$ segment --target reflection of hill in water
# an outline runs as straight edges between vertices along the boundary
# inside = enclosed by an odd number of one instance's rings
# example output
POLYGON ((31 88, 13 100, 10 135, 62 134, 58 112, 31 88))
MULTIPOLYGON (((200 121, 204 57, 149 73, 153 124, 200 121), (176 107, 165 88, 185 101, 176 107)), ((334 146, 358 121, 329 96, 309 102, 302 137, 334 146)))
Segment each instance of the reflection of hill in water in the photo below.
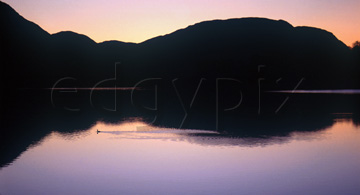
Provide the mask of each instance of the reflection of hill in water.
MULTIPOLYGON (((123 129, 123 125, 130 126, 135 130, 130 131, 126 130, 114 131, 102 131, 96 133, 100 136, 103 134, 108 134, 113 135, 112 139, 140 139, 149 140, 153 139, 166 141, 183 142, 188 142, 194 144, 198 144, 206 146, 230 146, 253 147, 261 146, 261 147, 274 144, 281 144, 286 143, 294 139, 299 140, 308 140, 321 139, 321 134, 318 133, 322 130, 306 132, 292 132, 287 136, 273 136, 251 137, 237 137, 224 133, 220 133, 216 131, 200 130, 180 129, 176 129, 157 127, 152 126, 146 124, 142 122, 125 122, 117 125, 110 125, 110 129, 123 129), (137 130, 140 125, 141 130, 137 130)), ((90 129, 104 129, 95 125, 90 129)), ((106 124, 101 125, 106 127, 106 124)), ((69 136, 71 137, 71 133, 69 136)))
MULTIPOLYGON (((244 144, 265 143, 276 137, 281 140, 295 131, 313 132, 333 125, 335 116, 328 113, 355 113, 346 117, 351 118, 358 124, 359 105, 358 96, 321 95, 283 94, 262 93, 260 101, 258 84, 259 80, 263 81, 261 90, 292 90, 301 81, 300 89, 314 89, 359 88, 358 75, 360 66, 350 49, 329 32, 319 29, 307 27, 295 27, 282 20, 277 21, 263 18, 253 18, 209 21, 200 23, 164 36, 154 38, 139 44, 125 43, 114 41, 97 44, 88 37, 71 32, 63 32, 51 35, 32 22, 27 21, 6 4, 0 2, 0 27, 1 87, 6 90, 1 95, 1 166, 11 162, 31 145, 36 144, 45 136, 53 131, 69 133, 85 130, 98 121, 116 123, 130 117, 141 117, 146 122, 154 121, 155 126, 174 128, 217 130, 224 136, 220 140, 252 140, 244 144), (104 108, 114 108, 114 95, 110 92, 96 91, 93 95, 93 108, 89 101, 89 90, 76 93, 54 93, 54 107, 52 107, 49 91, 36 89, 43 87, 48 88, 61 78, 72 77, 56 87, 92 87, 100 81, 114 77, 114 62, 121 62, 116 73, 118 86, 131 86, 142 79, 151 78, 158 78, 158 111, 143 108, 154 108, 154 83, 149 82, 140 86, 146 90, 136 92, 134 96, 135 107, 130 100, 130 94, 119 93, 117 97, 116 112, 104 111, 104 108), (216 84, 217 78, 232 78, 240 82, 216 84), (240 97, 242 102, 238 109, 225 111, 238 103, 240 97), (205 78, 201 84, 195 99, 193 97, 202 78, 205 78), (259 101, 261 105, 261 114, 259 115, 259 101), (69 109, 81 111, 70 112, 69 109), (18 90, 25 87, 29 90, 18 90)), ((98 87, 113 87, 114 83, 108 82, 98 87)), ((215 144, 216 138, 210 140, 215 144)))
MULTIPOLYGON (((356 105, 358 95, 335 96, 331 94, 319 97, 311 95, 309 99, 301 95, 299 100, 294 96, 290 98, 288 104, 276 115, 271 107, 265 107, 261 115, 244 112, 250 109, 257 111, 257 107, 253 108, 244 105, 235 111, 219 115, 220 119, 219 126, 219 134, 206 134, 193 132, 182 135, 182 139, 192 143, 214 145, 262 146, 277 143, 286 143, 294 132, 302 132, 311 134, 332 126, 336 119, 343 118, 354 121, 355 124, 359 124, 358 109, 356 105), (310 99, 314 101, 304 101, 310 99)), ((2 114, 1 148, 1 166, 10 163, 30 146, 36 144, 47 135, 54 131, 66 134, 68 136, 81 134, 80 132, 88 129, 99 121, 103 121, 108 124, 116 124, 122 121, 131 121, 135 118, 142 118, 144 122, 149 123, 154 119, 154 113, 145 112, 142 108, 133 106, 128 98, 122 94, 122 101, 118 101, 119 110, 115 112, 104 111, 95 105, 95 108, 83 106, 81 112, 71 112, 58 108, 53 108, 49 102, 49 91, 37 91, 35 96, 34 92, 20 91, 21 95, 17 95, 13 100, 17 104, 10 104, 3 109, 8 111, 2 114), (26 101, 21 101, 22 97, 26 97, 26 101)), ((201 111, 201 105, 189 114, 183 129, 215 130, 215 114, 208 109, 201 111)), ((154 124, 156 128, 164 128, 177 129, 184 116, 182 109, 176 106, 168 106, 159 113, 158 119, 154 124)), ((125 91, 120 93, 129 93, 125 91)))

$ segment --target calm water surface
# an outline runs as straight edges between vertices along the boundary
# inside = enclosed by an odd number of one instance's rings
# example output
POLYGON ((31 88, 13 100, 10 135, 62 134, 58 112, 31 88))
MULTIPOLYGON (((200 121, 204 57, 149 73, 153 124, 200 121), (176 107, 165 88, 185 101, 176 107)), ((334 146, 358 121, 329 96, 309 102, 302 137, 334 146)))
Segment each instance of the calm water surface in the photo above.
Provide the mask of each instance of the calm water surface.
POLYGON ((15 194, 360 194, 360 127, 355 125, 349 120, 339 120, 331 127, 314 132, 295 132, 285 137, 259 138, 239 138, 224 136, 214 131, 182 130, 153 127, 137 120, 130 120, 115 124, 107 124, 99 121, 88 130, 70 134, 60 134, 55 131, 47 136, 38 144, 32 146, 23 153, 11 164, 0 169, 0 195, 15 194))

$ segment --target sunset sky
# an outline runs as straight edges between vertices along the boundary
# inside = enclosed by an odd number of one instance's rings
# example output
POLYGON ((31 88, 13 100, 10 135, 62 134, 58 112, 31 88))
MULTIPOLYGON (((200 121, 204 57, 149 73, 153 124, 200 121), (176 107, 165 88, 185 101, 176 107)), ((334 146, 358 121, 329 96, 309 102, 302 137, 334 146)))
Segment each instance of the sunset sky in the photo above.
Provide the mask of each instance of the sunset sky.
POLYGON ((19 13, 27 19, 36 23, 50 33, 54 33, 68 30, 87 35, 98 43, 107 40, 117 40, 127 42, 134 42, 138 43, 153 37, 170 33, 178 29, 206 20, 235 18, 248 17, 264 17, 274 19, 282 19, 287 21, 294 26, 309 26, 321 28, 331 32, 339 39, 348 45, 352 45, 356 40, 360 40, 360 0, 249 0, 128 0, 110 0, 106 1, 100 0, 59 0, 55 1, 45 0, 33 0, 29 1, 19 0, 2 0, 11 6, 19 13))

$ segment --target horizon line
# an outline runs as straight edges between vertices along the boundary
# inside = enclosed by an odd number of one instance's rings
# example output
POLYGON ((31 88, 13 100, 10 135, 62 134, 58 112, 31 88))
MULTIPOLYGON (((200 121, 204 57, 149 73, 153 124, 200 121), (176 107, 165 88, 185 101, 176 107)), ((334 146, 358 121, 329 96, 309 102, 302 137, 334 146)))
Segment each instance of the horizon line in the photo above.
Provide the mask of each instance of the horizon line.
MULTIPOLYGON (((125 41, 121 40, 111 39, 106 39, 102 41, 95 41, 91 36, 84 33, 84 34, 71 30, 62 30, 54 33, 50 33, 37 23, 33 21, 29 20, 7 3, 1 0, 0 1, 0 2, 8 6, 9 7, 22 18, 36 25, 50 35, 54 35, 65 32, 69 32, 85 36, 97 44, 99 44, 107 42, 119 42, 129 44, 141 44, 150 40, 160 37, 166 36, 174 33, 188 28, 202 23, 220 21, 238 20, 243 19, 263 19, 280 22, 280 21, 284 22, 288 24, 292 27, 294 28, 303 27, 308 27, 317 29, 322 30, 333 35, 334 37, 348 47, 352 48, 352 46, 351 45, 347 45, 344 41, 340 40, 334 33, 323 28, 311 26, 303 25, 295 26, 293 25, 285 19, 281 18, 279 19, 275 19, 267 17, 252 16, 240 17, 232 17, 224 19, 214 19, 204 20, 190 24, 189 24, 185 27, 177 29, 168 33, 158 35, 144 40, 145 41, 135 42, 125 41)), ((352 42, 354 43, 358 40, 356 40, 352 42)))

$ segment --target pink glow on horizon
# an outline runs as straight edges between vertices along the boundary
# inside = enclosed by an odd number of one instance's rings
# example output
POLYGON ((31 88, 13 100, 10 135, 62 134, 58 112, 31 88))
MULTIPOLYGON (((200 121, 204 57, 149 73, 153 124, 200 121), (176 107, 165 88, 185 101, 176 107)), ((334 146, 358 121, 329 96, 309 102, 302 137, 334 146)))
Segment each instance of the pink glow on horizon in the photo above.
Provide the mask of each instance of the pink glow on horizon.
POLYGON ((98 0, 80 0, 76 1, 66 0, 57 1, 35 0, 31 1, 13 0, 4 0, 23 16, 27 19, 36 23, 50 33, 69 30, 86 35, 97 42, 101 42, 107 40, 117 40, 127 42, 141 42, 154 37, 170 33, 178 29, 206 20, 235 18, 248 17, 264 17, 274 19, 282 19, 287 21, 294 26, 311 26, 324 29, 331 32, 339 39, 348 45, 352 45, 356 40, 360 40, 360 24, 358 20, 360 17, 360 1, 356 0, 332 0, 328 1, 322 0, 317 1, 305 0, 296 0, 292 1, 280 0, 245 0, 241 1, 235 0, 201 0, 193 1, 187 0, 183 1, 177 0, 158 0, 148 1, 142 0, 122 1, 110 0, 105 2, 98 0))
POLYGON ((52 90, 57 90, 55 91, 63 90, 68 91, 85 90, 89 90, 102 91, 119 90, 117 91, 128 90, 139 90, 142 88, 128 87, 96 87, 94 88, 47 88, 45 89, 52 90))

